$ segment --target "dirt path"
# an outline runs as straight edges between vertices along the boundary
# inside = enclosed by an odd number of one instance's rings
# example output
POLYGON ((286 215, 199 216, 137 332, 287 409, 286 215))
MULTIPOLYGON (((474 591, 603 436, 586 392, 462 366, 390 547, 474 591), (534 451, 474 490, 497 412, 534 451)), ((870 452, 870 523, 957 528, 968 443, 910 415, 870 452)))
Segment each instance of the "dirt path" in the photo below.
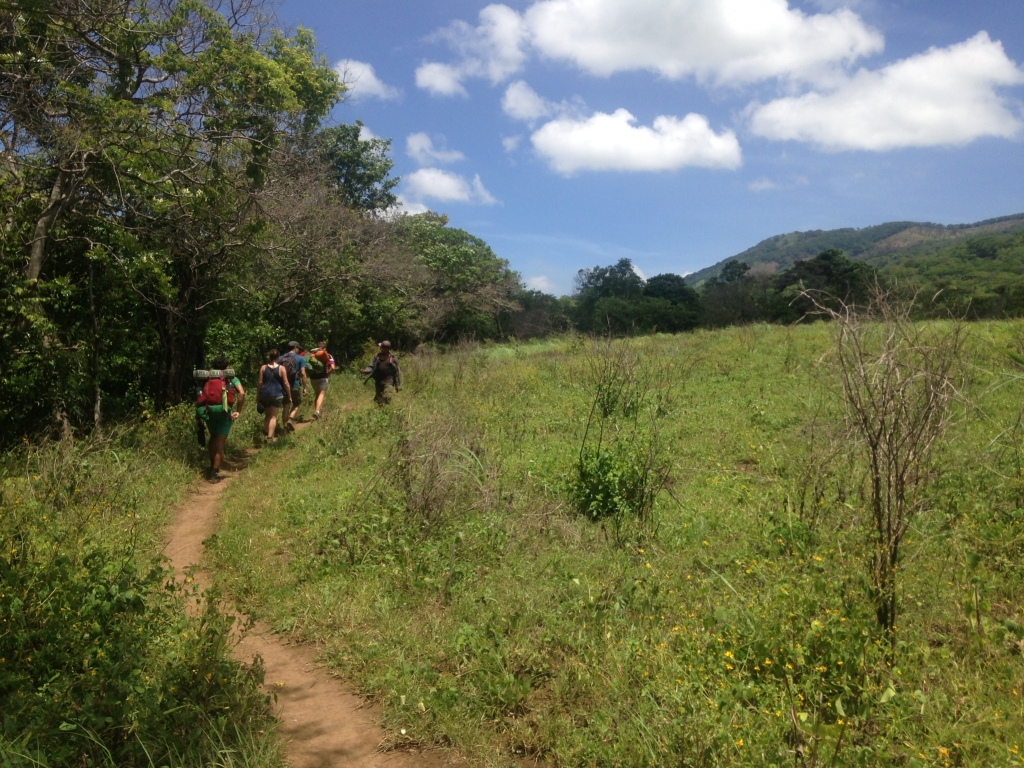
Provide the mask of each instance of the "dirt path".
MULTIPOLYGON (((267 686, 276 692, 279 732, 286 741, 286 755, 289 768, 437 768, 447 763, 437 752, 377 752, 385 734, 377 724, 379 713, 363 699, 345 691, 341 683, 326 670, 316 664, 316 650, 308 646, 290 644, 258 623, 240 639, 234 650, 236 658, 249 664, 257 654, 264 660, 267 686)), ((178 573, 188 566, 201 563, 204 549, 203 542, 217 530, 222 497, 226 489, 245 468, 248 458, 256 450, 250 450, 243 459, 225 463, 222 472, 223 479, 214 484, 206 483, 184 504, 176 510, 166 537, 165 553, 178 573)), ((194 577, 204 588, 211 585, 211 576, 199 570, 194 577)), ((311 425, 299 424, 299 430, 311 425)))

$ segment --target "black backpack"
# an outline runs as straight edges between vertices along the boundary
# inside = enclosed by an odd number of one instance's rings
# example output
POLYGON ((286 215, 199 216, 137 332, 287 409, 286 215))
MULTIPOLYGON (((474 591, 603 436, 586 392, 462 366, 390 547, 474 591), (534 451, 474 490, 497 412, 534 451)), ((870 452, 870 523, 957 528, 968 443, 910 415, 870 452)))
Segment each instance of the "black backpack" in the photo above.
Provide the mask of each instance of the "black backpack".
POLYGON ((297 355, 293 352, 289 352, 279 358, 279 364, 285 369, 290 388, 295 383, 298 370, 297 355))

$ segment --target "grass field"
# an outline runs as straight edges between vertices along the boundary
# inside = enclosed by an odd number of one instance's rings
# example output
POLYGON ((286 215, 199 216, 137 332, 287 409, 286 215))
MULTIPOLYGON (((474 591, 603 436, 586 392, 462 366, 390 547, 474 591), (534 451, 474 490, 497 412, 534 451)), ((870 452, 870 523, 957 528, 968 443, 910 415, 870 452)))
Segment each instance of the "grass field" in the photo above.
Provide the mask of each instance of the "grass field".
POLYGON ((871 591, 864 464, 854 446, 831 443, 840 407, 828 361, 832 327, 821 323, 790 328, 757 326, 609 343, 572 338, 518 346, 480 346, 403 358, 406 387, 390 410, 374 409, 354 376, 336 375, 327 416, 290 446, 262 452, 251 471, 230 490, 221 530, 209 551, 219 576, 248 612, 323 648, 323 660, 382 705, 391 744, 449 744, 473 765, 642 766, 650 765, 1005 766, 1024 764, 1024 582, 1021 577, 1024 516, 1022 377, 1000 348, 1021 351, 1022 323, 981 323, 968 326, 965 398, 954 405, 949 430, 930 459, 921 508, 904 546, 898 575, 900 614, 893 635, 878 628, 871 591), (616 493, 639 476, 654 494, 653 508, 616 493), (628 513, 604 516, 609 497, 628 513))

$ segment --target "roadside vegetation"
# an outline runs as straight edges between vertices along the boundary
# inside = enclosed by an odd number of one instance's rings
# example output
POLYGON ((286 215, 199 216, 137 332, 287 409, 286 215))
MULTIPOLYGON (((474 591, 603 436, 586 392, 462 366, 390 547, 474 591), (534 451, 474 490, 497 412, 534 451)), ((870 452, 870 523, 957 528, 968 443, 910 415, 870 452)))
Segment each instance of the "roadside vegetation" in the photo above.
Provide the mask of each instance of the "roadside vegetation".
MULTIPOLYGON (((169 511, 190 490, 203 457, 194 442, 191 408, 175 410, 156 420, 118 429, 100 441, 65 440, 6 452, 0 466, 0 766, 5 768, 47 766, 280 766, 282 762, 259 665, 249 667, 229 659, 231 619, 219 611, 216 595, 208 595, 202 609, 196 610, 197 589, 190 579, 174 581, 159 553, 169 511)), ((239 433, 259 429, 253 418, 239 433)))
MULTIPOLYGON (((785 327, 761 325, 614 341, 568 337, 515 345, 474 345, 402 358, 406 388, 392 409, 333 410, 271 469, 252 471, 230 489, 221 530, 208 551, 222 582, 250 613, 305 641, 319 643, 326 663, 382 704, 391 745, 450 744, 473 764, 619 765, 1012 766, 1024 760, 1024 592, 1020 569, 1024 531, 1024 441, 1021 370, 1003 351, 1024 354, 1024 326, 1017 322, 844 325, 838 321, 785 327), (858 433, 850 395, 888 375, 900 383, 911 366, 935 375, 902 385, 895 409, 874 414, 905 436, 886 455, 895 475, 873 471, 870 435, 858 433), (879 572, 879 554, 892 555, 890 572, 879 572), (938 349, 946 369, 924 359, 938 349)), ((331 393, 370 402, 354 377, 331 393)))

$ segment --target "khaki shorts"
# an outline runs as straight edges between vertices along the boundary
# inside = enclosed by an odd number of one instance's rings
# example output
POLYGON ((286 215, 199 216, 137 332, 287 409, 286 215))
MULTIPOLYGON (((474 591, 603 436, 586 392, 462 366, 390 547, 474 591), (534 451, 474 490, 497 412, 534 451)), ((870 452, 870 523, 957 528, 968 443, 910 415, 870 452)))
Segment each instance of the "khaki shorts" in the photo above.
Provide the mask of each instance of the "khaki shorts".
POLYGON ((310 380, 311 382, 313 391, 317 393, 322 392, 327 390, 329 383, 329 378, 324 378, 320 379, 320 378, 310 380))

